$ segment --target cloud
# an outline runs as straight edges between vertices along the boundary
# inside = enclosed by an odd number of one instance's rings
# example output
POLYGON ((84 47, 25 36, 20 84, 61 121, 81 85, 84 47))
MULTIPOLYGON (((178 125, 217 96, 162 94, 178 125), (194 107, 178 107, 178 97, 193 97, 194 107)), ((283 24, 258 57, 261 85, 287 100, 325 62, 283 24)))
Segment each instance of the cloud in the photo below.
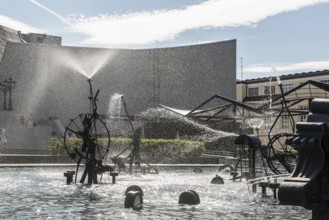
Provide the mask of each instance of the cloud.
POLYGON ((309 62, 305 62, 289 64, 271 64, 273 65, 267 64, 259 64, 247 66, 243 68, 243 72, 248 73, 258 73, 262 74, 266 73, 283 72, 304 72, 322 70, 329 69, 329 61, 311 61, 309 62))
POLYGON ((0 19, 1 23, 0 24, 7 27, 17 30, 19 30, 26 33, 30 32, 37 33, 45 33, 46 31, 42 29, 31 26, 24 23, 16 20, 12 18, 6 16, 0 15, 0 19))
POLYGON ((271 16, 274 16, 280 13, 296 10, 306 7, 321 3, 329 2, 329 0, 291 0, 287 1, 281 0, 209 0, 198 4, 187 6, 181 9, 145 11, 111 15, 105 14, 94 16, 79 15, 68 18, 70 25, 67 26, 66 31, 84 34, 87 38, 81 42, 86 45, 127 46, 135 46, 149 45, 159 42, 172 40, 184 32, 190 30, 206 28, 219 28, 243 26, 248 26, 253 27, 259 22, 271 16))

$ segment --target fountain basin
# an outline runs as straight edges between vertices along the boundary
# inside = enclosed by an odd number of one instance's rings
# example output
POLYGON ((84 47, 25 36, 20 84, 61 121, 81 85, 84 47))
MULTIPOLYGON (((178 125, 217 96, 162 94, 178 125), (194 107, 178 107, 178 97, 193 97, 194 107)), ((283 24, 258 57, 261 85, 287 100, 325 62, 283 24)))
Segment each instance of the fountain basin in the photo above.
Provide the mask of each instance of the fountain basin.
MULTIPOLYGON (((0 208, 0 218, 37 218, 74 219, 78 218, 97 219, 107 218, 112 219, 239 219, 310 219, 311 212, 301 207, 287 206, 280 206, 273 196, 263 197, 259 194, 249 194, 247 184, 243 182, 236 182, 226 181, 224 185, 211 184, 212 177, 218 172, 217 168, 204 167, 202 173, 194 173, 192 167, 161 168, 160 174, 119 174, 116 185, 111 183, 111 176, 103 176, 102 184, 86 185, 78 184, 66 185, 62 172, 69 168, 52 167, 30 168, 0 168, 0 191, 1 195, 0 208), (132 185, 139 185, 143 191, 143 209, 138 211, 131 209, 124 208, 125 189, 132 185), (197 192, 202 202, 198 205, 178 205, 179 195, 186 190, 193 190, 197 192)), ((225 179, 230 177, 221 174, 225 179)))

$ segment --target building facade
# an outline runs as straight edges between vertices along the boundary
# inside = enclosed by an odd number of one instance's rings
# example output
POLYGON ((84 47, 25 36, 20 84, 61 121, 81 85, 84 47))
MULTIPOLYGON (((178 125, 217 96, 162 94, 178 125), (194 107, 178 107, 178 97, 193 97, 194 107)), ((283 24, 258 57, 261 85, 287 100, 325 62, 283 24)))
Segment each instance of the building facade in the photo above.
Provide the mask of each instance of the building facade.
POLYGON ((55 45, 61 45, 62 38, 58 36, 53 36, 45 34, 33 33, 23 34, 20 32, 18 32, 19 36, 20 36, 22 41, 26 43, 42 44, 55 45))
MULTIPOLYGON (((307 82, 311 80, 325 83, 329 83, 329 70, 323 70, 314 72, 300 73, 280 76, 281 88, 280 88, 276 77, 267 77, 242 81, 238 81, 236 85, 237 101, 242 102, 246 104, 257 108, 264 107, 264 113, 261 115, 250 111, 246 111, 242 113, 238 113, 242 120, 245 120, 245 124, 250 125, 249 121, 252 121, 252 118, 257 119, 261 125, 258 130, 254 129, 254 133, 259 133, 260 136, 266 137, 269 133, 270 129, 277 118, 277 120, 272 130, 271 134, 286 133, 292 133, 294 128, 287 112, 283 111, 280 118, 270 112, 275 109, 277 111, 284 107, 279 104, 280 100, 275 103, 272 102, 280 97, 282 93, 286 93, 307 82)), ((320 97, 318 98, 326 97, 327 92, 319 88, 313 87, 309 91, 308 86, 296 90, 296 94, 305 97, 309 96, 308 99, 301 98, 302 100, 289 108, 290 110, 303 113, 304 114, 296 114, 292 117, 294 122, 301 122, 306 120, 309 104, 312 98, 320 97)))

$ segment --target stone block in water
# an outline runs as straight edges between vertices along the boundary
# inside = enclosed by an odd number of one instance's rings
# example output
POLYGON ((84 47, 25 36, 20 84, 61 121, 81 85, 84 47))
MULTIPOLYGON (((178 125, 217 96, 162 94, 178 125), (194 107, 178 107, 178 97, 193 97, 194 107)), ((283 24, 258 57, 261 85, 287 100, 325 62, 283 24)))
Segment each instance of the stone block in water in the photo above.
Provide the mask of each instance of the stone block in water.
POLYGON ((224 184, 224 179, 218 175, 217 175, 212 179, 211 183, 214 184, 224 184))
POLYGON ((141 193, 142 192, 136 191, 129 191, 126 196, 124 204, 125 209, 126 208, 131 208, 135 210, 139 210, 143 208, 143 197, 141 193))
POLYGON ((187 190, 180 194, 179 199, 179 204, 195 205, 200 204, 200 200, 199 196, 195 191, 191 190, 187 190))

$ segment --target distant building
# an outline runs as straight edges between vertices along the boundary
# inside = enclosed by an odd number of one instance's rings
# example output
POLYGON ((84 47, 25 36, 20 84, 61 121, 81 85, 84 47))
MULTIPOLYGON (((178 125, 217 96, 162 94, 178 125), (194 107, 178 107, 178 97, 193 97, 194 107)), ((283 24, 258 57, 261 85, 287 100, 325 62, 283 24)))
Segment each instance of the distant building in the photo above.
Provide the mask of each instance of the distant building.
MULTIPOLYGON (((249 79, 250 80, 237 81, 236 86, 237 101, 256 107, 267 105, 267 111, 269 111, 273 108, 279 109, 281 105, 271 106, 270 99, 274 100, 279 97, 281 93, 276 77, 263 77, 265 78, 249 79)), ((314 72, 300 73, 280 76, 283 92, 285 93, 310 80, 318 81, 320 82, 329 83, 329 70, 323 70, 314 72)), ((300 90, 296 90, 296 94, 304 97, 308 95, 311 90, 310 99, 301 101, 292 106, 290 110, 296 110, 300 111, 309 109, 309 103, 313 97, 325 97, 327 93, 320 89, 316 88, 309 89, 310 86, 306 86, 300 90)), ((263 120, 263 124, 260 128, 259 133, 261 135, 267 135, 271 126, 275 119, 275 117, 270 117, 270 114, 265 114, 261 116, 249 111, 245 111, 243 114, 239 113, 240 117, 246 119, 255 117, 263 120)), ((292 133, 292 128, 289 122, 288 116, 285 112, 279 119, 273 129, 272 134, 285 133, 292 133)), ((306 114, 293 116, 295 122, 304 121, 306 120, 306 114)))
POLYGON ((33 33, 23 34, 19 31, 18 33, 21 37, 22 40, 27 43, 41 44, 56 45, 61 45, 61 42, 62 38, 58 36, 54 36, 43 34, 33 33))
POLYGON ((44 34, 34 33, 30 33, 24 34, 19 31, 10 28, 5 26, 0 25, 0 62, 1 60, 7 43, 25 43, 34 44, 55 45, 61 45, 62 38, 58 36, 53 36, 44 34))

